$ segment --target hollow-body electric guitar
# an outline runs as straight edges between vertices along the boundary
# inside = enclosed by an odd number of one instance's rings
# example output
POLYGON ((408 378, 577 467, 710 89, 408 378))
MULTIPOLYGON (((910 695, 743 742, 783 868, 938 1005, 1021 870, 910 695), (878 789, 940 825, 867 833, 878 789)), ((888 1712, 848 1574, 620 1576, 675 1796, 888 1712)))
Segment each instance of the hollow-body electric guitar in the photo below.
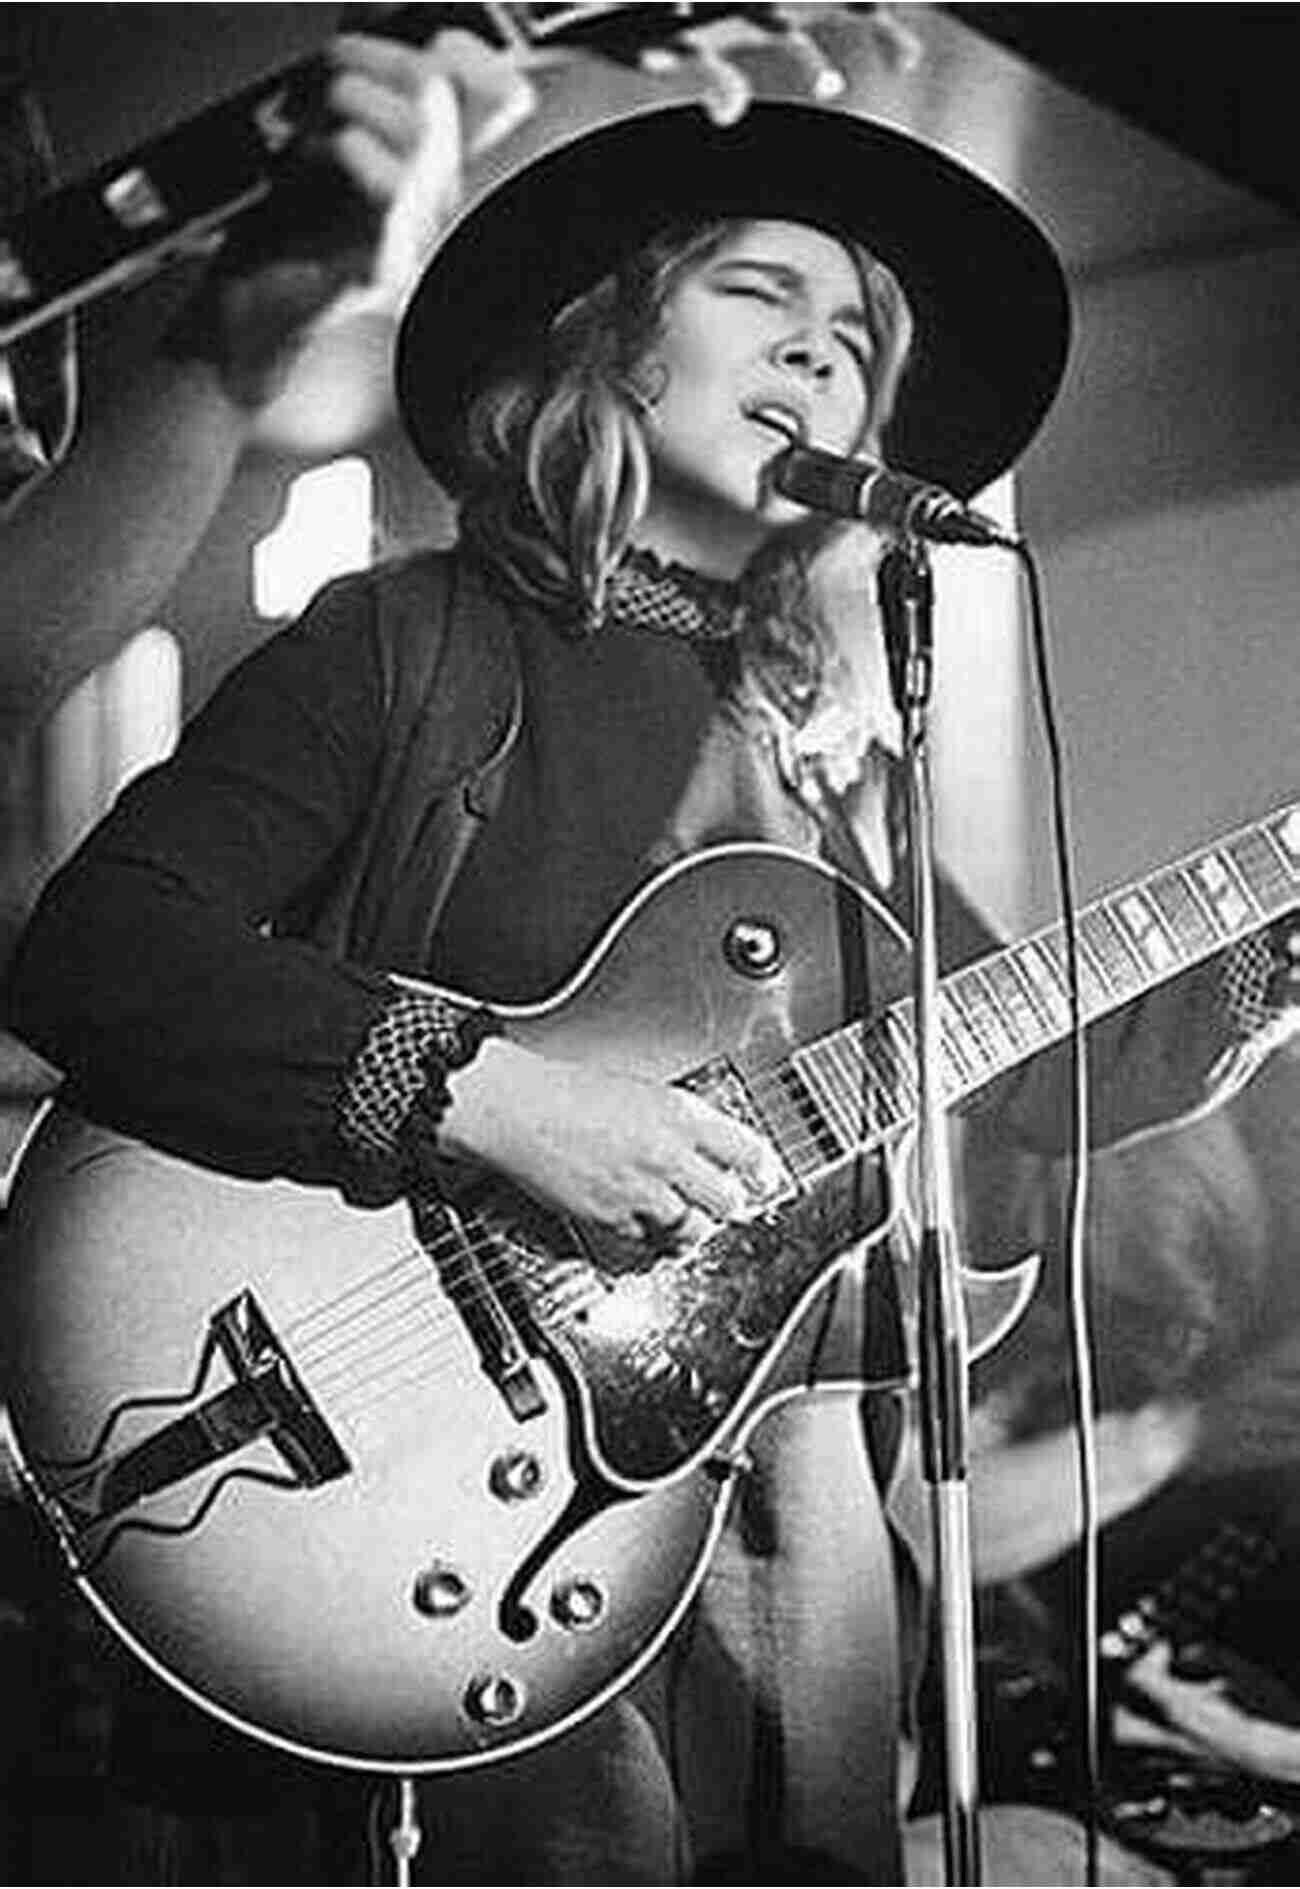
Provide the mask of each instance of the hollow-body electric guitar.
MULTIPOLYGON (((445 1202, 356 1210, 328 1190, 223 1177, 52 1109, 26 1149, 11 1201, 1 1282, 11 1424, 21 1471, 85 1592, 124 1640, 178 1688, 245 1730, 306 1754, 374 1768, 440 1770, 480 1764, 535 1745, 585 1717, 640 1671, 667 1639, 701 1581, 748 1437, 774 1405, 807 1389, 787 1365, 790 1336, 863 1243, 882 1242, 906 1190, 892 1184, 916 1106, 916 1060, 907 941, 890 915, 839 874, 773 846, 732 846, 692 856, 641 890, 570 984, 545 1004, 504 1012, 511 1037, 549 1055, 679 1084, 756 1124, 780 1154, 784 1183, 750 1213, 673 1252, 596 1236, 488 1177, 445 1202)), ((1300 881, 1300 806, 1092 907, 1080 919, 1081 996, 1092 1020, 1294 906, 1300 881)), ((949 976, 940 1001, 945 1099, 957 1103, 1069 1030, 1063 940, 1050 930, 949 976)), ((1003 1273, 967 1274, 973 1352, 988 1349, 1018 1316, 1033 1286, 1033 1261, 1003 1273)))

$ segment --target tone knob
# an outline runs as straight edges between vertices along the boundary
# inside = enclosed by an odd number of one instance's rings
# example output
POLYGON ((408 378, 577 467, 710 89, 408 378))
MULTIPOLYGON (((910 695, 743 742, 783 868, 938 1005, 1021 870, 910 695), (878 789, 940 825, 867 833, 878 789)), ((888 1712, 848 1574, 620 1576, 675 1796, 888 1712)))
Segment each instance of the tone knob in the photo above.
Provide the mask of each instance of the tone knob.
POLYGON ((543 1486, 544 1474, 540 1460, 532 1452, 523 1450, 509 1450, 496 1457, 489 1470, 488 1481, 491 1493, 503 1502, 518 1502, 534 1498, 543 1486))
POLYGON ((552 1616, 559 1625, 568 1630, 577 1632, 590 1631, 604 1619, 608 1604, 606 1591, 602 1585, 591 1577, 575 1576, 558 1584, 552 1594, 550 1605, 552 1616))
POLYGON ((736 918, 728 928, 723 941, 723 955, 730 968, 745 977, 757 980, 773 977, 784 968, 785 954, 781 933, 776 924, 766 917, 747 917, 736 918))
POLYGON ((434 1562, 417 1574, 412 1589, 412 1603, 418 1612, 429 1618, 447 1618, 459 1613, 468 1603, 472 1595, 472 1589, 468 1581, 456 1568, 444 1563, 434 1562))
POLYGON ((475 1675, 466 1689, 463 1700, 465 1712, 474 1723, 490 1729, 502 1729, 514 1724, 523 1716, 526 1700, 525 1689, 521 1683, 504 1672, 475 1675))

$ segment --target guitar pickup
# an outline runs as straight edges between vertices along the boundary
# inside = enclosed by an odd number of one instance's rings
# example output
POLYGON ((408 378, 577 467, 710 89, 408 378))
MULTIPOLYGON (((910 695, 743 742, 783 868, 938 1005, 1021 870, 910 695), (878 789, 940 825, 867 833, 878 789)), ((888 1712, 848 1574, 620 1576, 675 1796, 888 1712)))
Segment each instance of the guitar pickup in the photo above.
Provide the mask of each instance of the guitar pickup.
POLYGON ((547 1402, 516 1328, 489 1279, 455 1209, 443 1201, 411 1201, 411 1211, 420 1245, 431 1261, 476 1350, 483 1371, 501 1395, 514 1419, 521 1422, 543 1415, 547 1402))

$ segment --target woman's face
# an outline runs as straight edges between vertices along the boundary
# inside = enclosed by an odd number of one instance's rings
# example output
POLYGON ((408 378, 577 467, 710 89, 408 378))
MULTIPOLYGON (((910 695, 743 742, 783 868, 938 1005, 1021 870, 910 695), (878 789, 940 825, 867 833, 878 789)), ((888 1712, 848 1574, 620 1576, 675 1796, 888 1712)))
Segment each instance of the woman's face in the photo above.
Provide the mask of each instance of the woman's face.
POLYGON ((767 473, 792 433, 830 452, 849 454, 864 434, 870 406, 871 347, 858 272, 848 252, 833 238, 806 225, 759 220, 738 227, 711 256, 689 268, 668 296, 661 330, 636 375, 655 402, 645 429, 653 476, 649 506, 640 536, 656 550, 722 576, 734 576, 765 537, 804 518, 803 509, 770 491, 767 473))

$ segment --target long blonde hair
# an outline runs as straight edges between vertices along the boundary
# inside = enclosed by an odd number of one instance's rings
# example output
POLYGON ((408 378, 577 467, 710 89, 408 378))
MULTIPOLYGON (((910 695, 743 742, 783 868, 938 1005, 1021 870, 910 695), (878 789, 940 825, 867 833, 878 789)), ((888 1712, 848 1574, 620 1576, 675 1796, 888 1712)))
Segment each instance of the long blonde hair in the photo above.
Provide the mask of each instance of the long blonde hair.
MULTIPOLYGON (((506 587, 549 608, 572 635, 591 634, 600 626, 607 578, 626 550, 649 500, 650 468, 645 432, 646 397, 636 378, 661 330, 666 306, 684 274, 710 259, 744 224, 716 220, 664 234, 559 312, 539 349, 508 367, 479 394, 470 411, 463 448, 461 540, 506 587)), ((751 634, 799 693, 814 692, 820 671, 814 575, 818 553, 836 528, 812 520, 804 529, 781 535, 759 552, 742 579, 751 634)), ((858 272, 873 351, 868 419, 857 450, 878 453, 906 367, 913 326, 903 291, 890 271, 858 244, 844 244, 858 272)))

